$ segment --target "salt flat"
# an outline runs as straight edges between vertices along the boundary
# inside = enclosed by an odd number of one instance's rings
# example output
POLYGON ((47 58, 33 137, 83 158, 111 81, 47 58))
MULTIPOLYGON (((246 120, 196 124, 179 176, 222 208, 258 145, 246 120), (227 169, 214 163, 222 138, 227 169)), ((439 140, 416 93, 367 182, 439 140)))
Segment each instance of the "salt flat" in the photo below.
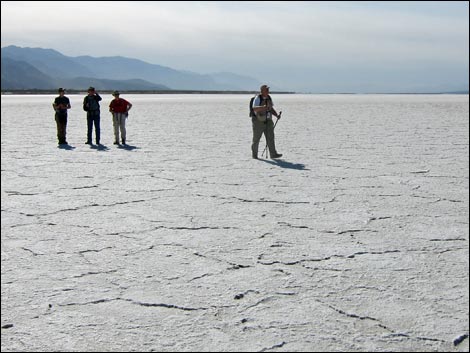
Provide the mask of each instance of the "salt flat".
POLYGON ((121 95, 133 103, 128 123, 128 147, 114 147, 111 117, 106 108, 112 98, 103 95, 101 146, 86 146, 86 119, 81 107, 82 96, 69 96, 72 102, 67 137, 70 148, 58 148, 52 108, 53 96, 1 96, 1 147, 2 351, 469 351, 469 98, 464 95, 272 95, 277 109, 284 113, 276 128, 276 143, 283 160, 251 160, 251 126, 247 106, 250 97, 233 95, 121 95))

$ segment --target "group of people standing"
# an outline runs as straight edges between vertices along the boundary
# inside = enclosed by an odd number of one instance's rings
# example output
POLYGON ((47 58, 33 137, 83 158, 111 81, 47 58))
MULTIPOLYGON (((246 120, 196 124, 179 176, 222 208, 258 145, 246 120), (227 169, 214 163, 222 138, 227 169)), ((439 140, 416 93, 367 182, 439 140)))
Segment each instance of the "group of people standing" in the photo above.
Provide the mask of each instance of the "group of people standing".
MULTIPOLYGON (((86 144, 92 144, 93 126, 95 130, 95 138, 96 144, 100 145, 100 135, 101 131, 100 124, 100 102, 102 98, 96 91, 94 87, 89 87, 87 96, 84 97, 83 104, 83 108, 87 113, 87 137, 86 144)), ((126 120, 128 116, 128 112, 131 108, 132 104, 126 100, 120 97, 120 91, 115 91, 111 94, 115 97, 109 104, 109 111, 112 113, 115 139, 114 144, 119 145, 120 141, 126 145, 126 120)), ((57 126, 57 136, 59 145, 64 145, 68 144, 66 140, 67 112, 71 107, 69 98, 65 96, 65 89, 59 88, 58 90, 59 96, 55 98, 53 105, 55 112, 55 118, 57 126)))
MULTIPOLYGON (((280 158, 283 154, 277 153, 275 145, 273 115, 279 119, 282 115, 276 111, 267 85, 261 85, 259 94, 252 98, 250 105, 250 116, 252 120, 253 137, 251 146, 253 159, 258 159, 258 149, 260 140, 263 134, 265 135, 270 155, 272 159, 280 158)), ((113 91, 114 98, 109 105, 109 110, 113 116, 113 122, 115 139, 114 144, 126 144, 126 120, 128 116, 128 112, 131 108, 132 104, 126 100, 121 98, 119 91, 113 91)), ((96 91, 94 87, 89 87, 88 91, 88 95, 84 97, 83 104, 83 108, 87 113, 87 137, 86 144, 92 144, 92 137, 93 125, 95 129, 95 134, 96 144, 100 145, 100 105, 101 97, 96 91)), ((57 134, 59 145, 67 144, 66 139, 67 110, 71 108, 69 99, 65 95, 65 90, 59 87, 59 96, 54 99, 53 107, 56 112, 55 117, 57 124, 57 134)))

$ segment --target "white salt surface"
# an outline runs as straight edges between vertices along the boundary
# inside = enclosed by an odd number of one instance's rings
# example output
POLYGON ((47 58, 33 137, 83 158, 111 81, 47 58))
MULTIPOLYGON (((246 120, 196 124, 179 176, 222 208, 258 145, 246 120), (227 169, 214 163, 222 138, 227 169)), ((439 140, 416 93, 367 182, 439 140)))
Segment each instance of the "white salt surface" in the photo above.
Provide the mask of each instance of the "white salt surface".
POLYGON ((1 264, 1 351, 468 351, 469 311, 469 101, 466 95, 273 95, 274 102, 283 115, 276 128, 277 149, 285 156, 279 161, 251 159, 251 122, 248 116, 248 95, 122 95, 134 104, 128 122, 128 147, 114 146, 112 124, 107 108, 112 96, 103 96, 101 146, 86 146, 86 118, 81 106, 83 95, 70 96, 72 104, 67 131, 68 149, 58 148, 51 104, 55 96, 1 96, 1 264))

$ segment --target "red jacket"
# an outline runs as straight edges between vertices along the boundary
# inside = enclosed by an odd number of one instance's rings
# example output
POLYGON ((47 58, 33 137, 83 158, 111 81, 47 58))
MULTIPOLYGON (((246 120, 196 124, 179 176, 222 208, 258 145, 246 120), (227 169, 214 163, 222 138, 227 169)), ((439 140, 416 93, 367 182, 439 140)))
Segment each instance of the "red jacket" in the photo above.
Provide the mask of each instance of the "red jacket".
POLYGON ((122 98, 116 98, 112 100, 109 106, 111 112, 120 113, 124 113, 126 112, 129 105, 129 102, 122 98))

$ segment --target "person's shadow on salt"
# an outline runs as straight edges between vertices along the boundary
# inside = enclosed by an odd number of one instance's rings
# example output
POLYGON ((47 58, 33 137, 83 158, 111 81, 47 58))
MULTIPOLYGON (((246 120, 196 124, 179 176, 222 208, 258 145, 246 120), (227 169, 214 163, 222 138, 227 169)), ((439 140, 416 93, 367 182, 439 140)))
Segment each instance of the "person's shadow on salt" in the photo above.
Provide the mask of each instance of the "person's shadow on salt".
POLYGON ((58 145, 59 150, 60 149, 67 150, 74 150, 75 148, 75 147, 68 144, 62 144, 58 145))
POLYGON ((99 151, 107 151, 110 149, 105 145, 101 144, 93 145, 95 144, 91 145, 90 146, 91 149, 95 149, 99 151))
POLYGON ((307 168, 306 168, 305 164, 298 163, 294 163, 279 159, 270 160, 264 159, 260 159, 261 161, 284 168, 290 169, 301 170, 311 170, 307 168))
POLYGON ((120 144, 118 147, 118 148, 126 150, 131 150, 138 149, 139 147, 127 144, 120 144))

